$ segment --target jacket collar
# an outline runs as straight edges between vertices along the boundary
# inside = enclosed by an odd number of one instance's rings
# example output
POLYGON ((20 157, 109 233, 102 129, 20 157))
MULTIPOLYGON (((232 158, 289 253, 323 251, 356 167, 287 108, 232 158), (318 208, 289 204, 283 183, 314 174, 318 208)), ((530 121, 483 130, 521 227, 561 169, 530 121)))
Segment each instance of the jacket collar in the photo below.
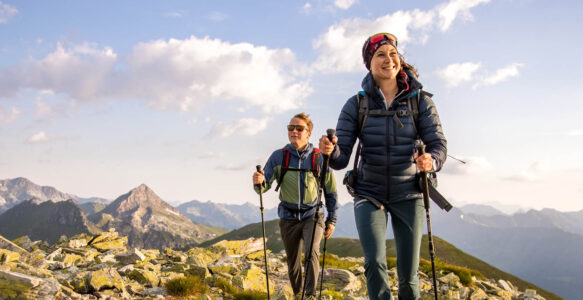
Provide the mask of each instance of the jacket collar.
MULTIPOLYGON (((399 86, 406 86, 409 88, 400 95, 408 95, 422 88, 422 84, 418 81, 413 72, 405 68, 404 70, 399 76, 398 80, 404 82, 399 86)), ((369 95, 376 101, 383 101, 383 97, 378 87, 375 82, 371 72, 368 72, 362 81, 361 85, 364 91, 369 95)))
MULTIPOLYGON (((302 160, 307 158, 310 153, 314 150, 314 148, 313 144, 309 143, 308 144, 306 148, 303 152, 299 153, 299 158, 303 159, 302 160)), ((291 144, 287 144, 285 147, 290 153, 293 156, 298 157, 298 152, 291 144)))

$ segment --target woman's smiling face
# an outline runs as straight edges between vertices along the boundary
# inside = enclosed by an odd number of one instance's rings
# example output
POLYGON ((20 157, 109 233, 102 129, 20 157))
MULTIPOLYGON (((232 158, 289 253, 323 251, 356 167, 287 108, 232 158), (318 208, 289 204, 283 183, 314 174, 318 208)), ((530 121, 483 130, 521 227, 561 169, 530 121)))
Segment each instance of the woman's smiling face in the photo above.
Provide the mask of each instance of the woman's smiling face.
POLYGON ((370 70, 374 78, 383 80, 386 79, 396 79, 398 74, 401 70, 401 64, 399 56, 397 50, 393 46, 389 44, 385 44, 378 48, 374 54, 371 60, 370 66, 370 70))

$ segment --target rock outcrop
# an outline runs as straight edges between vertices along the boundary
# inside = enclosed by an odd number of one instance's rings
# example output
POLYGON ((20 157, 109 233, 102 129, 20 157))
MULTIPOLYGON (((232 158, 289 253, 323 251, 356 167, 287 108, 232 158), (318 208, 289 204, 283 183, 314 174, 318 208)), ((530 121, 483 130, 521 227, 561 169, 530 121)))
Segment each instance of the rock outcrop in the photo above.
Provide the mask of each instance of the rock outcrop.
MULTIPOLYGON (((243 291, 267 292, 262 240, 254 239, 239 241, 222 241, 206 248, 192 248, 187 251, 128 248, 127 238, 112 230, 96 236, 81 234, 69 239, 63 239, 51 246, 41 247, 40 243, 26 243, 9 249, 11 242, 0 244, 0 299, 158 299, 171 296, 166 284, 175 279, 194 275, 204 280, 200 282, 205 291, 201 299, 231 299, 236 297, 232 292, 243 291)), ((454 273, 439 274, 438 290, 442 299, 544 299, 533 290, 520 291, 510 282, 495 279, 479 280, 475 278, 472 284, 465 286, 454 273)), ((362 258, 341 258, 331 255, 334 260, 352 266, 347 269, 330 266, 324 270, 323 299, 367 299, 366 288, 362 258)), ((268 253, 270 295, 272 299, 293 299, 293 294, 287 278, 287 267, 284 253, 268 253)), ((420 273, 420 288, 423 300, 432 298, 431 284, 427 275, 420 273)), ((393 267, 388 273, 393 293, 397 291, 396 271, 393 267)), ((20 242, 26 242, 26 238, 20 238, 20 242)))

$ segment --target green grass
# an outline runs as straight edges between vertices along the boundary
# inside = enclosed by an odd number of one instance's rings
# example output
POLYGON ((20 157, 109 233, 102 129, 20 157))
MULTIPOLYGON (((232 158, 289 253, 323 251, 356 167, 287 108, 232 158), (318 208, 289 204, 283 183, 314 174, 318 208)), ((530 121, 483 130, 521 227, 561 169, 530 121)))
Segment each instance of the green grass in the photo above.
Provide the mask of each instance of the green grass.
POLYGON ((198 276, 187 276, 173 279, 166 282, 165 287, 167 291, 171 296, 184 297, 192 296, 196 296, 204 294, 207 290, 207 286, 202 278, 198 276))

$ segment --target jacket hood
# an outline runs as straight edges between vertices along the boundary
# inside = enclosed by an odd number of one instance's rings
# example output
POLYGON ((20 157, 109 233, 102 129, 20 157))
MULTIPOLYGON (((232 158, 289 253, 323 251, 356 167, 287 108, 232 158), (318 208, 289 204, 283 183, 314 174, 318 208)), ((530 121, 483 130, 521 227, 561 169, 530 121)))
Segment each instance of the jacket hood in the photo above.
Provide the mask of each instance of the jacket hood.
MULTIPOLYGON (((303 160, 307 158, 310 153, 314 150, 314 147, 312 143, 308 143, 307 147, 306 148, 303 152, 299 153, 299 158, 301 158, 303 160)), ((289 152, 292 156, 298 157, 298 152, 291 144, 287 144, 285 147, 289 152)))
MULTIPOLYGON (((404 94, 407 95, 422 88, 422 84, 418 81, 416 77, 412 71, 408 69, 404 69, 399 75, 397 80, 401 83, 400 85, 406 86, 406 90, 404 94)), ((374 100, 382 101, 383 97, 378 87, 375 82, 371 72, 368 72, 362 81, 361 85, 363 89, 367 94, 371 95, 374 100)))

